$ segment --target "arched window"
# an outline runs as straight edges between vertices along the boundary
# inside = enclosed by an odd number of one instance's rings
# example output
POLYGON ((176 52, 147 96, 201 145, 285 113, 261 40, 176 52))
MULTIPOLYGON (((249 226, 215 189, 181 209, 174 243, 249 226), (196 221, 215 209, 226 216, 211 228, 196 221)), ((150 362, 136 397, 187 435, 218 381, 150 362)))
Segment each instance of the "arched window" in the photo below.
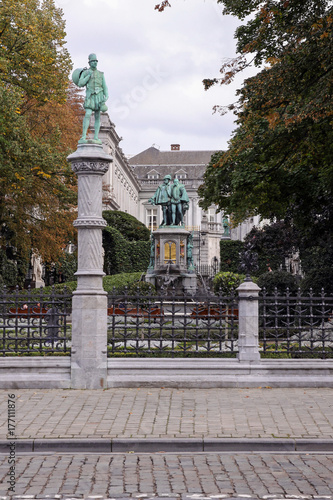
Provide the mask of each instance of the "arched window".
POLYGON ((164 262, 165 264, 170 263, 176 263, 176 243, 171 241, 169 241, 165 243, 164 248, 164 262))

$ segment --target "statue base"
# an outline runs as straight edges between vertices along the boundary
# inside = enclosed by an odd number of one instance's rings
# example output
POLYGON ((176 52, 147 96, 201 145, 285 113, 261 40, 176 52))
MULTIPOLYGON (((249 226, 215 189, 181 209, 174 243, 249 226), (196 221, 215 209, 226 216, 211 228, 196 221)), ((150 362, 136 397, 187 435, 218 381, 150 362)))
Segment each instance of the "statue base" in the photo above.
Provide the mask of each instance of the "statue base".
POLYGON ((160 226, 153 234, 154 256, 145 276, 145 281, 151 283, 158 290, 162 288, 170 287, 174 288, 179 292, 186 292, 192 295, 196 293, 197 287, 197 280, 192 258, 192 248, 190 243, 191 233, 182 226, 160 226))
POLYGON ((102 141, 99 139, 87 139, 81 138, 78 142, 78 144, 93 144, 102 145, 102 141))

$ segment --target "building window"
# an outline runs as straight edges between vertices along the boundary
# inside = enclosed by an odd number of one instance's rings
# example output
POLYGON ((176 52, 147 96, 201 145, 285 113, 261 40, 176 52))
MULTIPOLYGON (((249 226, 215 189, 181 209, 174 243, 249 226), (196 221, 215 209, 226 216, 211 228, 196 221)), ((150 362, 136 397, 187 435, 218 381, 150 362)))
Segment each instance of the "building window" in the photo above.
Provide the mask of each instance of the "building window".
POLYGON ((213 208, 209 208, 208 211, 208 222, 215 222, 216 220, 216 210, 213 208))
POLYGON ((181 179, 185 179, 187 178, 187 174, 185 172, 181 171, 182 172, 178 172, 175 174, 175 178, 181 179))
POLYGON ((147 174, 147 179, 159 179, 160 176, 158 172, 154 169, 152 170, 150 170, 147 174))
POLYGON ((147 208, 146 211, 146 224, 148 228, 152 231, 157 229, 157 209, 155 208, 147 208))

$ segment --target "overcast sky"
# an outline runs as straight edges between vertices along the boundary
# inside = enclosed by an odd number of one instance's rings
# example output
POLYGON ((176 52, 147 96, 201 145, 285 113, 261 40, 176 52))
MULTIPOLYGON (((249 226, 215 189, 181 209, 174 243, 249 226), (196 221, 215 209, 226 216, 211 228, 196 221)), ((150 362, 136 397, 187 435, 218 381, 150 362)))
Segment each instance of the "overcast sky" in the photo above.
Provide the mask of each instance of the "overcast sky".
POLYGON ((205 91, 201 80, 218 76, 222 61, 235 55, 234 31, 239 21, 229 16, 222 16, 222 9, 215 0, 171 0, 172 7, 161 13, 153 9, 158 0, 55 0, 57 6, 62 8, 67 27, 67 46, 75 68, 87 66, 88 53, 96 52, 99 62, 98 69, 104 72, 110 96, 107 103, 111 120, 115 123, 117 132, 123 139, 120 144, 125 154, 136 154, 155 144, 162 150, 169 150, 172 143, 180 144, 182 150, 224 150, 235 126, 233 114, 222 116, 211 111, 215 104, 225 105, 235 101, 235 89, 240 87, 245 75, 239 76, 234 84, 205 91))

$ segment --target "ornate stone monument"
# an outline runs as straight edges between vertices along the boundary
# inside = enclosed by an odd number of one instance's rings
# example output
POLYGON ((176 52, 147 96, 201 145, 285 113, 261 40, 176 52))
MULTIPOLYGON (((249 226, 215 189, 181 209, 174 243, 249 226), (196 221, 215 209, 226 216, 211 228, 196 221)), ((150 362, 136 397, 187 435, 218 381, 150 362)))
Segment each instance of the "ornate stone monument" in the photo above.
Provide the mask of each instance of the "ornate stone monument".
POLYGON ((171 184, 171 175, 166 175, 162 183, 157 189, 155 193, 149 202, 154 205, 161 205, 163 216, 162 225, 152 234, 151 241, 150 263, 145 277, 146 281, 152 284, 157 288, 173 285, 178 291, 186 291, 187 293, 194 294, 197 288, 197 282, 192 253, 193 245, 193 235, 184 228, 184 216, 189 207, 189 199, 185 187, 181 184, 177 178, 171 184))
MULTIPOLYGON (((78 229, 78 269, 76 273, 78 283, 77 288, 73 295, 72 312, 72 388, 83 389, 94 389, 107 387, 107 294, 103 288, 103 259, 102 230, 106 223, 102 216, 102 177, 107 171, 113 158, 105 153, 98 137, 99 128, 95 126, 95 134, 94 139, 86 139, 86 121, 83 125, 83 135, 79 142, 77 150, 67 158, 78 177, 78 217, 73 225, 78 229)), ((82 73, 78 81, 73 73, 73 82, 86 83, 95 78, 95 83, 91 82, 90 89, 87 84, 87 94, 85 102, 86 115, 85 120, 94 110, 98 117, 108 90, 99 91, 99 81, 92 73, 82 73)), ((95 54, 90 54, 89 63, 97 62, 95 54)))

